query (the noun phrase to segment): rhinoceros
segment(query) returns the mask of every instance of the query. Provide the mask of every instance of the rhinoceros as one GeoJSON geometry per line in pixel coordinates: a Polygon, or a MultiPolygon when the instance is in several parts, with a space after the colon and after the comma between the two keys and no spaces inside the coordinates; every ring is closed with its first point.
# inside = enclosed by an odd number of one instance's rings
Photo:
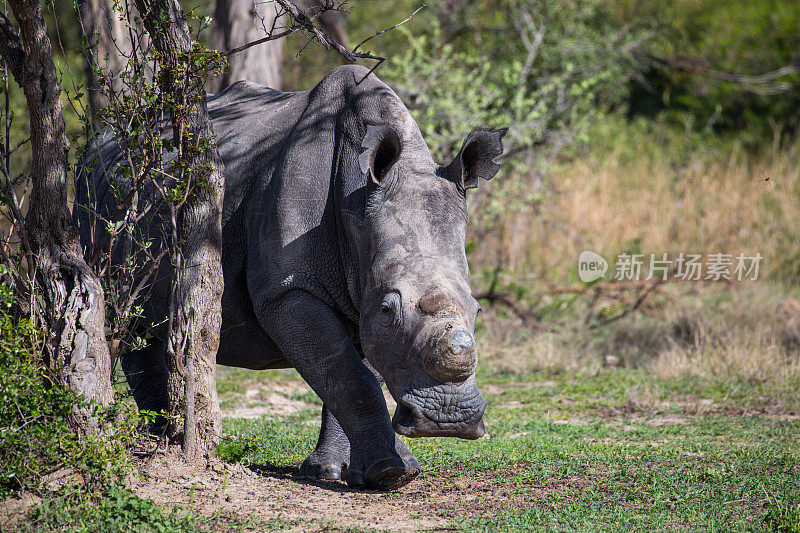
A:
{"type": "MultiPolygon", "coordinates": [[[[395,433],[409,437],[443,436],[476,439],[485,434],[482,418],[486,404],[475,383],[477,356],[473,330],[480,305],[472,295],[464,242],[468,219],[465,191],[496,175],[505,129],[477,129],[468,135],[455,159],[445,167],[435,163],[415,121],[398,96],[365,67],[348,65],[334,69],[307,92],[280,92],[243,80],[206,99],[217,144],[226,171],[222,228],[224,287],[218,364],[255,369],[294,367],[323,402],[321,429],[317,446],[301,466],[301,474],[318,479],[341,479],[356,487],[392,489],[410,482],[419,472],[418,462],[395,433]],[[380,385],[382,378],[398,406],[391,420],[380,385]]],[[[76,218],[86,244],[106,229],[95,221],[109,218],[116,208],[108,182],[121,155],[113,134],[106,130],[88,153],[82,178],[78,180],[76,218]]],[[[145,348],[122,355],[121,361],[139,408],[166,409],[166,371],[164,343],[157,332],[145,348]]],[[[169,271],[156,276],[144,306],[153,323],[166,316],[169,271]]],[[[115,174],[111,180],[118,188],[123,177],[115,174]]],[[[112,254],[112,261],[123,261],[119,254],[112,254]]]]}

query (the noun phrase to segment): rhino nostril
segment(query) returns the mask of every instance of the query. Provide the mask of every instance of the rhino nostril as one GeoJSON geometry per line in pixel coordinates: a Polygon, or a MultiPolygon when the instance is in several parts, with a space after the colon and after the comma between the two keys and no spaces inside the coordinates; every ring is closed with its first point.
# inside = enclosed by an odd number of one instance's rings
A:
{"type": "Polygon", "coordinates": [[[467,331],[463,329],[458,329],[451,334],[449,343],[451,351],[455,354],[459,354],[472,349],[474,343],[472,335],[467,331]]]}

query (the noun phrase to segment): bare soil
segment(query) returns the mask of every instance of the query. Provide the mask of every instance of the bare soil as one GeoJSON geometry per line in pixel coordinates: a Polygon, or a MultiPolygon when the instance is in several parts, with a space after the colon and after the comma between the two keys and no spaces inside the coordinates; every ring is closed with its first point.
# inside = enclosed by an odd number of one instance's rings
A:
{"type": "MultiPolygon", "coordinates": [[[[251,467],[246,469],[240,465],[218,465],[204,471],[135,481],[130,486],[139,496],[149,498],[162,505],[178,505],[206,516],[223,516],[222,525],[231,519],[267,522],[279,519],[294,525],[294,529],[332,531],[353,528],[387,531],[450,530],[464,517],[477,517],[532,505],[546,505],[549,495],[582,486],[591,482],[588,477],[575,477],[528,484],[522,488],[493,474],[422,476],[400,491],[384,492],[351,489],[341,482],[321,482],[301,478],[297,468],[251,467]]],[[[154,465],[153,471],[163,472],[164,465],[154,465]]]]}
{"type": "MultiPolygon", "coordinates": [[[[459,518],[495,514],[499,510],[518,507],[558,489],[559,484],[569,487],[570,481],[560,480],[547,488],[531,486],[522,491],[494,475],[478,474],[474,476],[456,475],[422,476],[403,489],[393,492],[355,490],[340,482],[323,482],[301,478],[297,464],[292,467],[256,466],[247,467],[218,463],[201,470],[182,467],[178,457],[161,455],[153,458],[139,469],[144,477],[132,480],[129,485],[136,494],[166,506],[177,505],[209,517],[219,517],[219,528],[224,530],[237,521],[254,520],[256,524],[279,520],[286,526],[299,530],[337,530],[353,528],[388,531],[449,530],[459,518]]],[[[315,405],[297,398],[309,389],[303,382],[280,381],[265,383],[249,383],[243,393],[232,395],[229,407],[223,409],[223,416],[233,418],[283,417],[315,405]]],[[[387,391],[385,395],[390,412],[394,409],[395,403],[387,391]]]]}
{"type": "Polygon", "coordinates": [[[255,419],[263,416],[274,417],[284,417],[305,408],[312,407],[312,403],[292,398],[292,396],[306,392],[310,389],[304,383],[293,381],[271,383],[268,388],[260,384],[255,384],[248,388],[243,395],[239,395],[238,400],[233,406],[222,409],[222,416],[226,418],[236,418],[255,419]]]}
{"type": "MultiPolygon", "coordinates": [[[[403,489],[393,492],[355,490],[340,482],[323,482],[301,478],[298,467],[250,466],[216,463],[207,469],[199,470],[181,467],[178,457],[157,456],[141,467],[142,478],[133,480],[129,485],[136,494],[166,506],[177,505],[210,517],[220,517],[220,529],[227,529],[227,524],[241,520],[252,520],[263,523],[278,519],[298,530],[337,530],[355,528],[389,531],[450,530],[455,519],[467,516],[474,517],[523,504],[530,497],[523,493],[513,494],[513,487],[495,476],[481,475],[474,477],[460,475],[422,476],[403,489]]],[[[249,383],[244,393],[237,394],[222,413],[224,417],[236,418],[283,417],[314,405],[296,398],[309,388],[302,382],[249,383]]],[[[385,395],[390,412],[394,409],[395,403],[387,391],[385,395]]],[[[525,492],[536,495],[535,487],[531,487],[525,492]]],[[[546,492],[538,492],[538,497],[542,497],[546,492]]]]}
{"type": "MultiPolygon", "coordinates": [[[[263,417],[281,418],[306,408],[317,407],[314,403],[293,398],[311,390],[303,381],[286,381],[250,384],[243,394],[233,395],[236,399],[232,405],[225,406],[221,409],[223,418],[234,418],[255,419],[263,417]]],[[[391,414],[396,407],[396,403],[384,386],[384,399],[391,414]]]]}

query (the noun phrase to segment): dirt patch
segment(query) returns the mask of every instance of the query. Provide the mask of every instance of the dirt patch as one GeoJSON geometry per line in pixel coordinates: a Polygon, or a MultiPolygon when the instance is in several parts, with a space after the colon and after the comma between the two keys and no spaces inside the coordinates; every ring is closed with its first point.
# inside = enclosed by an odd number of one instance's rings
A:
{"type": "Polygon", "coordinates": [[[219,465],[211,470],[135,481],[130,487],[140,496],[150,498],[160,505],[179,505],[207,516],[222,516],[240,519],[255,519],[266,522],[278,519],[297,524],[300,530],[326,530],[357,527],[377,530],[406,531],[450,529],[453,523],[466,516],[478,517],[533,505],[551,505],[553,494],[582,487],[591,482],[588,477],[552,480],[522,487],[507,482],[498,474],[453,475],[423,476],[399,491],[389,492],[354,490],[339,482],[318,482],[301,478],[296,467],[282,468],[262,466],[219,465]]]}
{"type": "Polygon", "coordinates": [[[652,426],[658,427],[670,425],[678,425],[687,424],[688,420],[683,417],[675,415],[666,415],[662,416],[659,416],[647,419],[645,423],[652,426]]]}
{"type": "Polygon", "coordinates": [[[644,410],[632,402],[629,402],[624,405],[618,406],[610,405],[612,406],[603,406],[596,409],[596,416],[602,419],[627,418],[634,414],[639,414],[643,413],[648,414],[652,412],[644,410]]]}
{"type": "Polygon", "coordinates": [[[38,496],[27,492],[23,492],[15,496],[10,497],[0,502],[0,531],[9,530],[13,530],[15,525],[23,523],[26,513],[33,507],[39,504],[42,499],[38,496]]]}
{"type": "MultiPolygon", "coordinates": [[[[233,397],[233,402],[229,402],[221,410],[223,418],[234,418],[255,419],[263,417],[276,418],[282,418],[307,408],[319,408],[319,404],[303,400],[297,397],[312,391],[304,382],[296,381],[282,381],[284,382],[258,383],[250,384],[243,394],[229,395],[233,397]]],[[[396,407],[396,403],[384,386],[383,392],[389,413],[393,413],[396,407]]]]}
{"type": "Polygon", "coordinates": [[[236,418],[255,419],[263,416],[272,417],[285,417],[305,408],[314,407],[313,403],[293,398],[310,390],[303,382],[288,381],[271,383],[267,386],[254,387],[246,389],[245,393],[238,395],[236,403],[221,410],[223,418],[236,418]]]}

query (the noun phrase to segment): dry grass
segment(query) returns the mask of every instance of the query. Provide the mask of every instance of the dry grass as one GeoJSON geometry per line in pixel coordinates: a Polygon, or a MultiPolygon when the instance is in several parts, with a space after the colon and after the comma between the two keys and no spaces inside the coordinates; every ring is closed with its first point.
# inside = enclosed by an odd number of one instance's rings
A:
{"type": "Polygon", "coordinates": [[[581,250],[592,250],[609,259],[622,252],[653,253],[762,253],[766,277],[800,281],[800,227],[800,164],[797,147],[753,156],[737,144],[722,149],[686,151],[680,148],[658,147],[667,140],[642,141],[648,132],[616,132],[614,140],[600,140],[593,152],[556,168],[549,179],[551,190],[536,191],[532,178],[518,175],[506,177],[502,187],[495,183],[486,201],[472,208],[479,227],[471,258],[476,265],[491,267],[499,264],[517,280],[563,282],[573,272],[581,250]],[[492,202],[503,208],[491,210],[492,202]]]}
{"type": "Polygon", "coordinates": [[[624,366],[643,367],[658,377],[673,378],[692,376],[707,380],[724,380],[758,386],[790,409],[800,410],[800,298],[796,286],[800,278],[800,169],[797,147],[754,155],[736,145],[710,150],[682,150],[679,140],[664,138],[632,143],[632,139],[647,138],[642,132],[624,132],[597,144],[593,151],[557,168],[552,175],[553,190],[539,197],[527,177],[511,176],[472,209],[477,226],[470,258],[479,286],[487,283],[486,273],[500,266],[505,286],[533,287],[520,304],[538,311],[538,324],[554,328],[552,332],[534,332],[513,317],[501,318],[502,308],[490,312],[483,321],[482,341],[484,358],[500,369],[511,372],[596,370],[606,354],[618,356],[624,366]],[[547,292],[547,286],[579,284],[575,275],[577,258],[582,250],[592,250],[611,260],[619,253],[695,253],[762,254],[759,281],[696,284],[676,283],[667,287],[670,297],[654,301],[646,317],[638,312],[608,326],[589,328],[587,295],[573,301],[547,292]]]}
{"type": "MultiPolygon", "coordinates": [[[[549,373],[595,373],[602,367],[605,356],[614,354],[624,367],[644,369],[646,376],[670,380],[693,379],[708,383],[725,383],[732,388],[742,387],[755,393],[750,404],[759,408],[799,414],[800,408],[800,301],[782,295],[777,286],[765,285],[735,291],[725,286],[709,287],[691,294],[674,295],[678,305],[663,306],[659,316],[634,315],[600,328],[590,329],[583,321],[585,301],[576,301],[573,318],[562,318],[551,332],[534,331],[512,316],[501,316],[490,308],[482,321],[478,338],[483,367],[491,373],[526,375],[541,371],[549,373]]],[[[648,390],[631,391],[631,402],[651,405],[656,403],[648,390]]]]}

